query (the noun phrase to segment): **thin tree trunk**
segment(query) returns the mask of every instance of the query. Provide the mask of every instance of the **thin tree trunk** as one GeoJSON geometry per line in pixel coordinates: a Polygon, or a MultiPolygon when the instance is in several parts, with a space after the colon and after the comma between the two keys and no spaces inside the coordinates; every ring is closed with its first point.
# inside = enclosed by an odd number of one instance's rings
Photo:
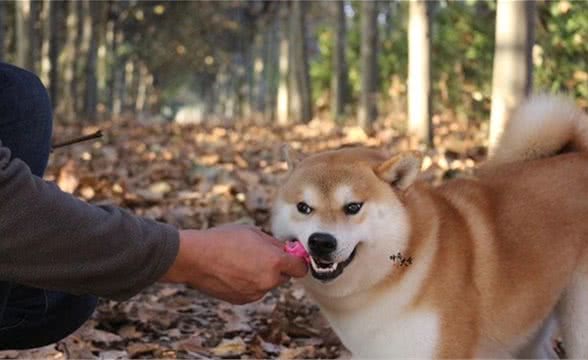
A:
{"type": "Polygon", "coordinates": [[[43,28],[43,43],[41,47],[41,79],[48,87],[52,105],[55,107],[57,98],[57,58],[59,54],[58,33],[57,29],[59,18],[60,3],[53,0],[43,0],[43,12],[42,16],[43,28]]]}
{"type": "Polygon", "coordinates": [[[40,62],[41,56],[40,52],[42,43],[42,31],[39,26],[40,22],[38,21],[40,13],[42,9],[42,1],[31,1],[30,8],[30,17],[28,23],[28,31],[30,38],[30,45],[27,62],[33,72],[37,73],[41,70],[40,62]]]}
{"type": "Polygon", "coordinates": [[[96,111],[98,91],[97,78],[97,62],[98,40],[101,21],[101,3],[96,1],[90,1],[88,14],[89,18],[90,36],[88,47],[85,71],[85,85],[84,108],[85,115],[90,121],[94,121],[96,118],[96,111]]]}
{"type": "Polygon", "coordinates": [[[415,136],[419,142],[423,142],[428,146],[432,146],[433,142],[432,133],[431,110],[431,83],[430,50],[431,45],[429,12],[428,5],[426,0],[411,0],[410,5],[408,37],[409,49],[408,90],[408,130],[410,135],[415,136]]]}
{"type": "Polygon", "coordinates": [[[74,105],[74,101],[77,96],[75,81],[75,66],[77,58],[76,55],[76,45],[78,37],[78,32],[77,25],[79,20],[78,11],[79,3],[73,1],[68,3],[68,12],[66,20],[66,42],[63,49],[63,63],[62,68],[64,69],[63,86],[62,112],[63,112],[66,119],[71,120],[76,112],[74,105]]]}
{"type": "MultiPolygon", "coordinates": [[[[124,39],[124,35],[122,31],[121,26],[117,17],[112,20],[112,41],[109,50],[111,56],[110,71],[110,76],[108,106],[110,113],[115,116],[120,115],[121,107],[121,93],[122,85],[124,82],[124,72],[122,64],[125,62],[118,54],[118,50],[124,39]]],[[[116,7],[113,11],[122,10],[116,7]]]]}
{"type": "Polygon", "coordinates": [[[72,83],[74,95],[76,94],[74,101],[76,112],[84,113],[87,117],[87,95],[88,91],[87,87],[88,83],[87,73],[89,64],[90,56],[90,51],[93,34],[92,4],[95,1],[85,0],[78,0],[78,35],[75,47],[75,59],[80,59],[75,63],[74,80],[72,83]]]}
{"type": "Polygon", "coordinates": [[[493,85],[490,127],[489,145],[492,152],[498,138],[506,123],[510,118],[514,110],[530,92],[532,87],[532,49],[534,41],[534,33],[536,9],[535,1],[520,1],[498,0],[497,5],[496,19],[495,52],[493,68],[493,85]]]}
{"type": "Polygon", "coordinates": [[[113,66],[113,79],[111,92],[112,96],[111,105],[112,103],[112,108],[111,112],[114,117],[118,117],[122,113],[123,105],[125,102],[125,87],[126,81],[125,76],[126,74],[125,67],[121,65],[126,63],[126,61],[122,59],[116,62],[120,65],[116,66],[113,66]]]}
{"type": "Polygon", "coordinates": [[[40,78],[44,84],[49,85],[50,60],[49,59],[50,35],[50,24],[51,20],[50,17],[51,13],[52,1],[48,0],[42,0],[42,9],[40,19],[42,26],[43,31],[42,32],[41,46],[40,57],[40,78]]]}
{"type": "Polygon", "coordinates": [[[62,13],[61,3],[59,2],[49,0],[47,1],[49,8],[48,10],[49,22],[48,30],[49,34],[48,54],[49,72],[48,71],[49,92],[53,108],[56,108],[57,104],[59,89],[58,63],[59,51],[60,51],[59,40],[59,25],[62,13]]]}
{"type": "Polygon", "coordinates": [[[271,121],[275,116],[277,107],[276,103],[277,96],[279,68],[279,26],[278,21],[273,20],[270,27],[266,33],[266,39],[267,45],[264,63],[264,76],[266,85],[264,98],[266,99],[265,106],[265,121],[271,121]]]}
{"type": "Polygon", "coordinates": [[[297,58],[295,53],[297,49],[295,44],[299,41],[298,34],[296,30],[296,17],[292,13],[293,2],[290,2],[291,5],[289,17],[287,34],[288,38],[288,106],[289,122],[300,122],[301,107],[300,90],[297,77],[299,72],[298,68],[300,64],[296,62],[297,58]]]}
{"type": "Polygon", "coordinates": [[[149,76],[146,65],[141,62],[139,66],[138,77],[138,81],[137,96],[135,104],[135,110],[138,115],[144,112],[145,106],[147,93],[147,88],[149,79],[148,78],[149,76]]]}
{"type": "Polygon", "coordinates": [[[81,81],[80,73],[82,68],[81,53],[82,42],[84,35],[84,20],[85,16],[84,1],[71,1],[68,5],[68,12],[66,50],[67,61],[64,87],[67,88],[67,113],[73,116],[80,111],[83,97],[79,89],[79,84],[81,81]]]}
{"type": "Polygon", "coordinates": [[[335,39],[333,55],[333,71],[331,87],[332,94],[331,109],[333,119],[339,121],[341,117],[344,113],[344,109],[348,94],[348,72],[345,52],[346,48],[346,22],[344,9],[345,1],[332,1],[335,12],[334,20],[335,24],[335,39]]]}
{"type": "Polygon", "coordinates": [[[26,69],[33,70],[33,66],[30,55],[31,49],[31,25],[30,27],[31,19],[31,0],[15,1],[16,17],[16,65],[26,69]]]}
{"type": "Polygon", "coordinates": [[[114,39],[114,34],[113,30],[114,24],[112,13],[114,12],[114,4],[112,1],[108,1],[101,10],[101,21],[98,33],[98,49],[97,68],[96,72],[97,78],[97,100],[98,104],[102,104],[103,111],[108,112],[109,108],[107,106],[109,97],[108,92],[110,88],[109,79],[109,74],[108,70],[111,62],[111,55],[109,51],[112,47],[114,39]]]}
{"type": "Polygon", "coordinates": [[[265,96],[266,93],[264,89],[267,87],[266,80],[264,76],[264,70],[267,66],[264,57],[268,43],[264,41],[265,33],[265,26],[258,31],[255,37],[254,46],[252,50],[252,60],[249,67],[250,89],[250,107],[257,117],[258,114],[263,114],[264,110],[265,96]]]}
{"type": "MultiPolygon", "coordinates": [[[[279,78],[278,83],[277,104],[276,115],[278,124],[283,125],[287,124],[289,121],[289,93],[288,84],[289,62],[290,57],[289,54],[289,50],[288,24],[286,20],[286,16],[287,10],[281,14],[279,26],[280,39],[279,42],[279,78]]],[[[283,8],[287,8],[283,2],[283,8]]]]}
{"type": "Polygon", "coordinates": [[[291,4],[292,8],[291,15],[292,22],[291,33],[292,37],[290,42],[292,51],[291,57],[292,63],[292,70],[295,90],[292,97],[294,102],[298,102],[294,108],[297,110],[293,113],[297,122],[309,122],[312,118],[312,102],[308,60],[307,51],[306,30],[305,21],[306,3],[302,1],[293,1],[291,4]]]}
{"type": "Polygon", "coordinates": [[[377,19],[377,2],[373,1],[365,1],[361,3],[361,36],[362,40],[361,49],[361,89],[359,110],[358,117],[359,125],[366,131],[371,132],[373,123],[377,117],[378,72],[377,51],[377,40],[378,36],[377,19]]]}
{"type": "Polygon", "coordinates": [[[123,100],[124,98],[123,107],[123,111],[134,111],[134,108],[136,96],[135,89],[138,87],[135,85],[137,81],[136,70],[136,65],[134,59],[127,59],[125,66],[124,85],[124,91],[123,100]]]}

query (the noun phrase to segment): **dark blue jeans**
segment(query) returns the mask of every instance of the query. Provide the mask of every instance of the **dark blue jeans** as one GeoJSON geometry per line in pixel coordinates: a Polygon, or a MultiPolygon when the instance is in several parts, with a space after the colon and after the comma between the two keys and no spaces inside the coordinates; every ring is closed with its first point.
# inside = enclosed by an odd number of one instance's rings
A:
{"type": "MultiPolygon", "coordinates": [[[[97,299],[92,296],[76,296],[60,292],[30,287],[18,284],[0,281],[0,350],[33,348],[53,343],[67,336],[81,326],[92,314],[96,306],[97,299]]],[[[52,126],[52,110],[46,89],[34,74],[4,63],[0,63],[0,142],[10,149],[14,158],[19,158],[27,163],[34,175],[43,176],[49,156],[52,126]]]]}

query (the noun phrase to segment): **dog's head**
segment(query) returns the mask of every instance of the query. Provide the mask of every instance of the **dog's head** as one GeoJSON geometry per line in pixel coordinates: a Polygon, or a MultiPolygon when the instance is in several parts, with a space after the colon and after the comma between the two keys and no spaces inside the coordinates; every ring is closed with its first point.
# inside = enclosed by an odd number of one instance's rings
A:
{"type": "Polygon", "coordinates": [[[332,297],[342,297],[367,289],[382,280],[393,268],[390,256],[407,247],[410,225],[407,212],[402,202],[402,193],[413,183],[420,169],[420,157],[413,153],[402,154],[391,157],[377,150],[362,148],[349,148],[321,153],[304,158],[285,146],[285,156],[288,162],[289,174],[277,193],[273,208],[272,225],[273,235],[282,240],[299,240],[311,256],[311,271],[303,281],[306,288],[317,294],[332,297]]]}

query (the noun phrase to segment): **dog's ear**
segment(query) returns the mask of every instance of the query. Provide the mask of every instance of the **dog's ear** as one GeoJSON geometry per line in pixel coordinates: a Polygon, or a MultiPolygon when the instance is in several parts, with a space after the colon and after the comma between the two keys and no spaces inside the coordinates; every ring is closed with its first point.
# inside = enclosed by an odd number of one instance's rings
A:
{"type": "Polygon", "coordinates": [[[287,162],[288,170],[289,171],[291,171],[295,169],[299,163],[303,160],[304,156],[300,153],[292,148],[291,146],[287,144],[283,144],[281,147],[281,151],[283,159],[287,162]]]}
{"type": "Polygon", "coordinates": [[[395,187],[401,190],[407,189],[416,179],[421,167],[421,155],[417,152],[408,152],[406,153],[398,154],[375,167],[375,172],[378,177],[395,187]]]}

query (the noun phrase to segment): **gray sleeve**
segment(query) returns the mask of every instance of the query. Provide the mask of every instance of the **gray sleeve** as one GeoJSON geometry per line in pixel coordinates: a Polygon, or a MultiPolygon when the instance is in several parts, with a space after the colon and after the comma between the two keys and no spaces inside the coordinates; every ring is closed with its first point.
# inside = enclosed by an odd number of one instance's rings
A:
{"type": "Polygon", "coordinates": [[[90,205],[62,191],[55,185],[32,175],[27,165],[19,159],[10,159],[10,151],[0,144],[0,281],[10,281],[37,287],[59,290],[76,294],[92,294],[116,300],[126,299],[155,282],[168,270],[177,255],[179,244],[179,235],[177,230],[171,226],[135,216],[115,207],[101,207],[90,205]]]}

